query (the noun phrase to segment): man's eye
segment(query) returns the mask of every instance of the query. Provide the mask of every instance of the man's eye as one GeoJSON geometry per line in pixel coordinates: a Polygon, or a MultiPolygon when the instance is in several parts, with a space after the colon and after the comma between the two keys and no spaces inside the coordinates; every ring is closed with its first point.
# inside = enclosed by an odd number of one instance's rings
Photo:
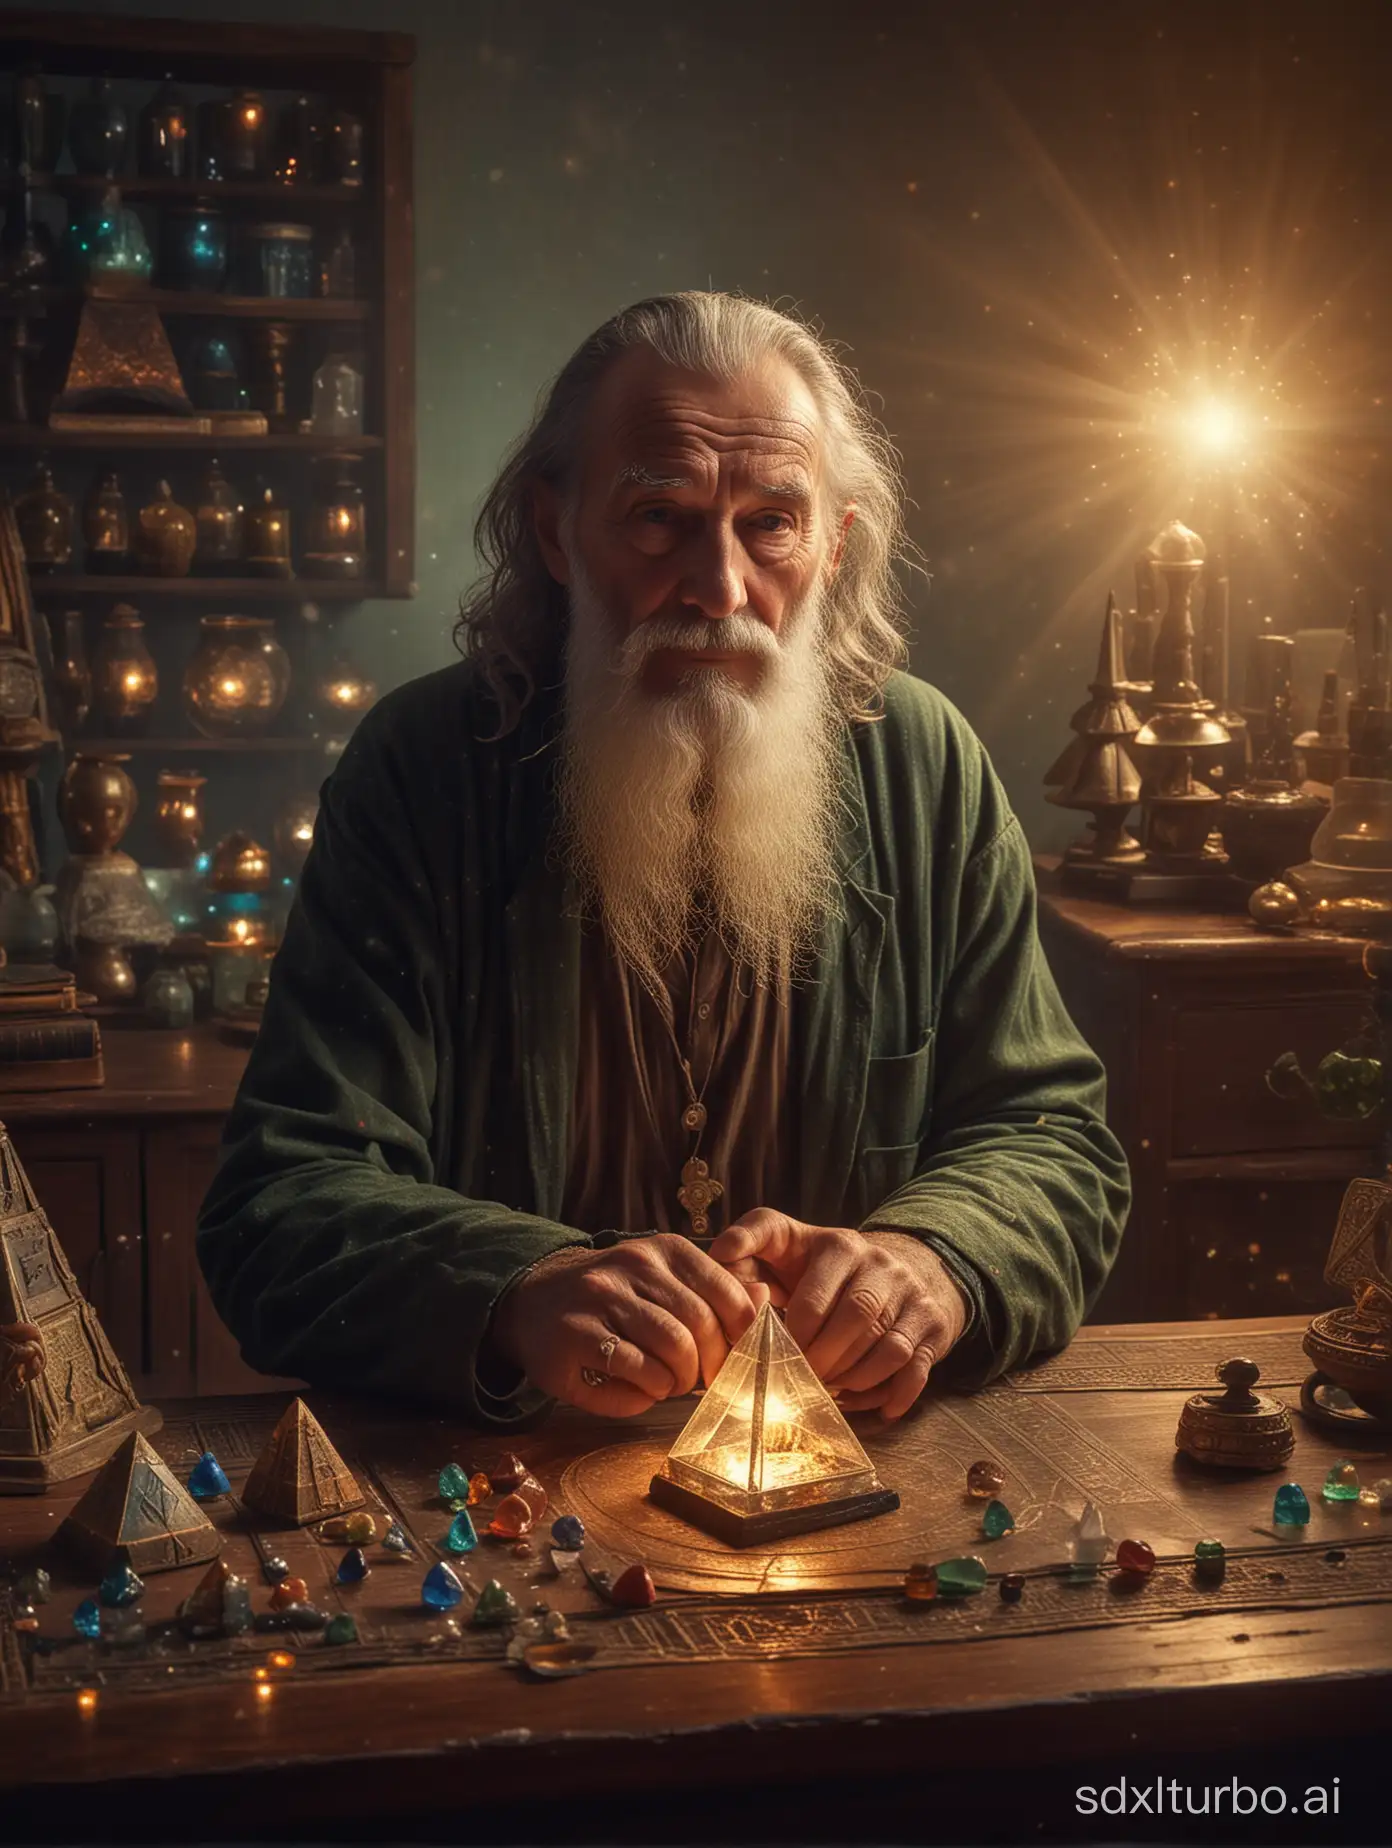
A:
{"type": "Polygon", "coordinates": [[[793,523],[789,516],[781,512],[769,511],[756,516],[756,522],[762,530],[769,532],[791,530],[793,523]]]}
{"type": "Polygon", "coordinates": [[[638,517],[645,522],[660,524],[670,523],[674,510],[669,506],[657,505],[642,508],[638,510],[638,517]]]}

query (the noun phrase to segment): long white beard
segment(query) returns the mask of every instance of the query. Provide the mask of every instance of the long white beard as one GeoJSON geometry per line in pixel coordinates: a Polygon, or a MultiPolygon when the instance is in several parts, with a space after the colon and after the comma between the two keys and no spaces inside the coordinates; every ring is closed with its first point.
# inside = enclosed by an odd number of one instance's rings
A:
{"type": "Polygon", "coordinates": [[[745,612],[722,621],[658,617],[647,620],[616,645],[614,623],[573,554],[560,798],[564,846],[618,951],[651,989],[674,952],[691,947],[714,925],[733,959],[761,983],[805,972],[815,952],[822,922],[842,906],[833,852],[840,783],[840,716],[830,695],[821,642],[822,596],[813,592],[792,612],[779,637],[745,612]],[[643,666],[656,649],[735,648],[761,658],[757,688],[746,690],[716,666],[693,666],[672,693],[656,694],[642,684],[643,666]]]}

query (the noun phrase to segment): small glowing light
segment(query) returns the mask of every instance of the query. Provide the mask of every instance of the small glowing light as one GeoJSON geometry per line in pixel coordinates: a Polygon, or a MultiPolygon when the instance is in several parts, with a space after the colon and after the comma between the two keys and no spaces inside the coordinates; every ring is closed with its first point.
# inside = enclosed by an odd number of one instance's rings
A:
{"type": "Polygon", "coordinates": [[[253,1671],[253,1679],[257,1681],[264,1681],[268,1679],[269,1673],[269,1669],[264,1666],[258,1666],[253,1671]]]}
{"type": "Polygon", "coordinates": [[[296,1665],[296,1658],[293,1653],[282,1650],[270,1652],[267,1657],[267,1663],[270,1669],[280,1672],[286,1672],[294,1669],[296,1665]]]}
{"type": "Polygon", "coordinates": [[[91,1716],[96,1712],[99,1702],[99,1692],[94,1688],[83,1688],[78,1690],[76,1697],[76,1702],[79,1712],[85,1716],[91,1716]]]}
{"type": "Polygon", "coordinates": [[[267,1703],[273,1698],[274,1688],[271,1682],[268,1680],[257,1683],[255,1691],[258,1699],[263,1703],[267,1703]]]}
{"type": "Polygon", "coordinates": [[[245,695],[245,685],[239,678],[228,676],[222,679],[219,684],[220,691],[224,697],[230,700],[239,700],[245,695]]]}

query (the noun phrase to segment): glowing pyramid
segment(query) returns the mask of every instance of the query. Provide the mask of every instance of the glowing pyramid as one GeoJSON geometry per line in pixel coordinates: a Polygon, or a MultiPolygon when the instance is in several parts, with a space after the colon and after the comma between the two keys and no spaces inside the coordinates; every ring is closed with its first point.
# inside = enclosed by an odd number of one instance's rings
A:
{"type": "Polygon", "coordinates": [[[873,1465],[837,1406],[768,1304],[730,1354],[649,1487],[653,1501],[736,1546],[750,1545],[889,1511],[899,1506],[897,1493],[880,1485],[873,1465]]]}

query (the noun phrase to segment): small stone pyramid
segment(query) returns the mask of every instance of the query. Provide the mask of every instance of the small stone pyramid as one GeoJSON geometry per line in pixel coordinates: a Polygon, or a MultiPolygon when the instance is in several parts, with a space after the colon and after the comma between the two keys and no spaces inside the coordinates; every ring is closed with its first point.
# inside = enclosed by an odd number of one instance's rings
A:
{"type": "Polygon", "coordinates": [[[206,1560],[218,1554],[221,1542],[217,1531],[147,1440],[138,1432],[132,1432],[101,1470],[59,1529],[60,1542],[100,1572],[117,1550],[124,1554],[135,1572],[141,1576],[206,1560]]]}
{"type": "Polygon", "coordinates": [[[296,1398],[283,1414],[247,1478],[241,1497],[245,1507],[289,1525],[303,1526],[363,1505],[365,1499],[358,1483],[303,1400],[296,1398]]]}
{"type": "Polygon", "coordinates": [[[44,1372],[0,1408],[0,1492],[38,1492],[102,1465],[132,1431],[157,1431],[163,1421],[157,1409],[141,1405],[90,1304],[83,1297],[57,1237],[34,1192],[6,1128],[0,1122],[0,1326],[26,1321],[39,1327],[47,1357],[44,1372]]]}

